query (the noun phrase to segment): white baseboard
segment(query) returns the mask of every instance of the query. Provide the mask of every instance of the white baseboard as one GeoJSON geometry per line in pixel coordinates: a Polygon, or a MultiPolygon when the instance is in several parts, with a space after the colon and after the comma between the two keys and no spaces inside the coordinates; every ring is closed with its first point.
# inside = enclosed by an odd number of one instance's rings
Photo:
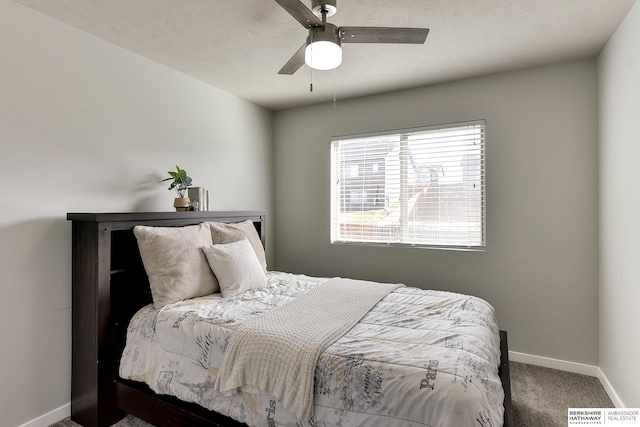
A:
{"type": "Polygon", "coordinates": [[[590,365],[550,358],[509,351],[509,357],[510,361],[523,363],[560,370],[568,372],[591,376],[598,378],[609,397],[616,408],[623,408],[625,407],[609,381],[600,368],[597,366],[590,365]]]}
{"type": "Polygon", "coordinates": [[[523,363],[560,370],[568,372],[591,376],[595,377],[599,377],[599,368],[596,366],[550,358],[509,351],[509,357],[510,361],[523,363]]]}
{"type": "Polygon", "coordinates": [[[599,367],[598,370],[598,377],[605,390],[609,396],[616,408],[626,408],[622,401],[605,375],[599,367]]]}
{"type": "Polygon", "coordinates": [[[71,409],[70,403],[68,403],[35,419],[23,424],[18,427],[47,427],[70,416],[70,407],[71,409]]]}

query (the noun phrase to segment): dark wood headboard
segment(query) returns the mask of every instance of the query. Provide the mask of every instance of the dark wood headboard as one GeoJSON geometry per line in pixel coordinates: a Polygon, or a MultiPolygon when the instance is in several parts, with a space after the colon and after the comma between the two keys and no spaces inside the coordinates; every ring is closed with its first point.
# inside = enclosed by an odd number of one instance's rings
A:
{"type": "MultiPolygon", "coordinates": [[[[151,302],[151,297],[148,279],[141,260],[133,229],[137,225],[177,227],[196,224],[207,221],[228,223],[252,220],[264,246],[267,211],[228,211],[222,212],[197,211],[191,212],[113,213],[67,213],[67,219],[72,221],[72,361],[71,414],[72,420],[86,427],[106,427],[116,422],[128,412],[134,413],[130,405],[139,407],[141,402],[135,403],[135,398],[122,399],[123,393],[136,393],[119,381],[117,374],[119,359],[125,344],[127,326],[132,316],[137,310],[151,302]]],[[[161,426],[162,420],[147,419],[161,426]]]]}

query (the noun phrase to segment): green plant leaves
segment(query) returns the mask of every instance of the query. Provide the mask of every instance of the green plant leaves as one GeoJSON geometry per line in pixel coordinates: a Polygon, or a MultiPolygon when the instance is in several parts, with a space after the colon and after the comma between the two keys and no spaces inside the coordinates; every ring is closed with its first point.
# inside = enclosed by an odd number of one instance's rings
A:
{"type": "Polygon", "coordinates": [[[188,176],[185,170],[176,165],[176,171],[170,171],[167,173],[171,176],[162,180],[161,182],[173,180],[169,188],[169,190],[175,189],[180,197],[184,197],[184,192],[188,187],[192,185],[192,178],[188,176]]]}

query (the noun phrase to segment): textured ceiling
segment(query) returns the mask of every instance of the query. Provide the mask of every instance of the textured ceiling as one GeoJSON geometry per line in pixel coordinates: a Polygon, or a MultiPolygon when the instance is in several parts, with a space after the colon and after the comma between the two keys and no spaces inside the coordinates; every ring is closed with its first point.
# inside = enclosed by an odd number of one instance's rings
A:
{"type": "MultiPolygon", "coordinates": [[[[635,0],[338,0],[338,13],[328,20],[336,25],[363,26],[428,27],[430,32],[425,45],[348,44],[343,46],[343,63],[336,71],[313,71],[304,65],[294,76],[278,75],[278,71],[305,41],[307,31],[272,0],[13,0],[51,17],[221,89],[273,110],[327,101],[336,95],[338,99],[383,92],[597,55],[631,8],[635,0]],[[308,92],[312,77],[314,93],[308,92]]],[[[312,0],[301,0],[309,7],[312,0]]]]}

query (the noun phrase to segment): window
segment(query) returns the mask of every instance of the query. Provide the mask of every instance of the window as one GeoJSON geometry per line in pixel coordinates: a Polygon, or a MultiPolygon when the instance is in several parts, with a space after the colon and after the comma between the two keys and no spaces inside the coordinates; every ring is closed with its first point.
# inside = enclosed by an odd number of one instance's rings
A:
{"type": "Polygon", "coordinates": [[[403,245],[439,248],[485,250],[485,120],[477,121],[374,134],[333,138],[331,161],[332,190],[331,205],[331,243],[343,243],[403,245]]]}

